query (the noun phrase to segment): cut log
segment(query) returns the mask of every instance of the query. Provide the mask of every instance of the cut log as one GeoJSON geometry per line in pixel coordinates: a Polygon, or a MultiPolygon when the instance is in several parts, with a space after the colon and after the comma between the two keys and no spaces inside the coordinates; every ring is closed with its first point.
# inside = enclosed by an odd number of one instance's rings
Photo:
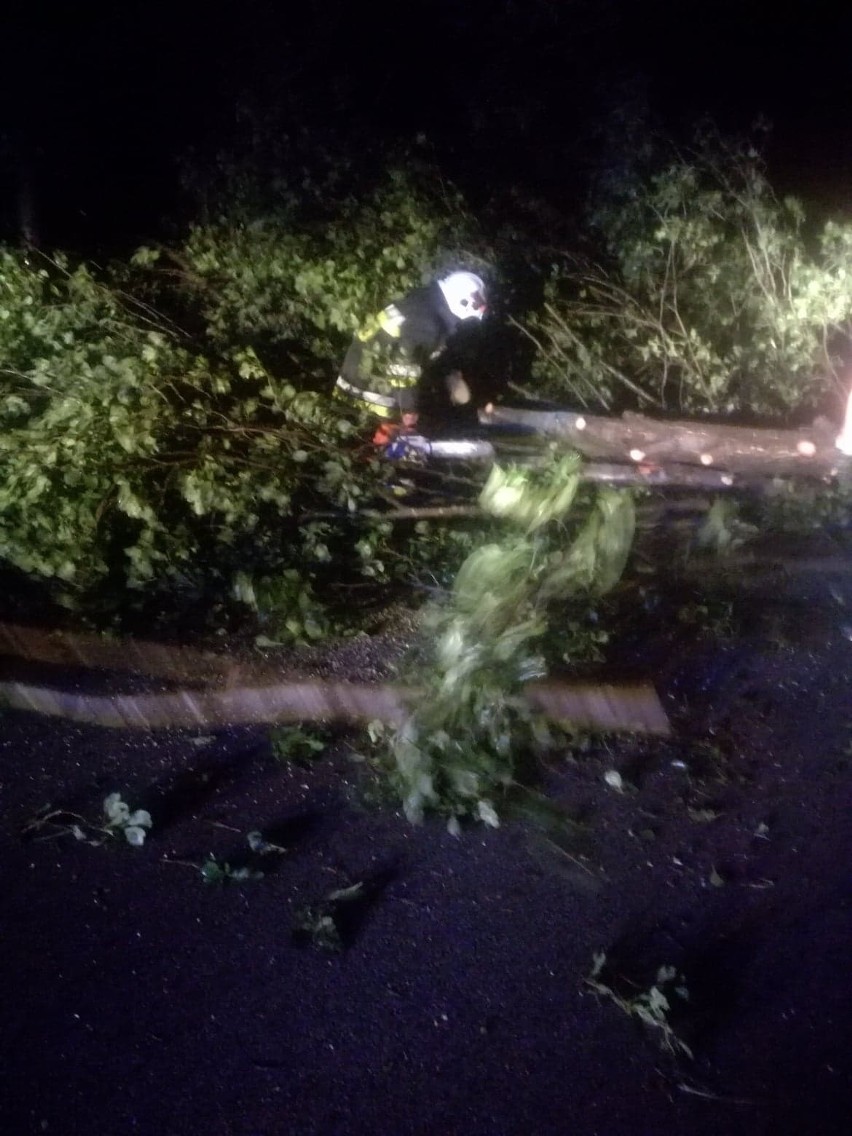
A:
{"type": "MultiPolygon", "coordinates": [[[[59,690],[47,685],[10,681],[0,682],[0,705],[112,728],[145,729],[172,728],[217,728],[236,724],[303,722],[356,724],[378,719],[392,724],[404,720],[421,695],[418,691],[385,684],[359,684],[298,677],[282,680],[280,663],[246,663],[224,654],[133,639],[108,640],[89,633],[51,631],[14,624],[0,624],[0,653],[31,662],[138,673],[187,684],[184,689],[163,694],[88,695],[59,690]]],[[[569,721],[581,728],[603,731],[622,731],[666,735],[670,724],[653,687],[646,683],[625,684],[554,682],[529,683],[524,692],[532,707],[553,721],[569,721]]]]}
{"type": "Polygon", "coordinates": [[[671,462],[662,467],[646,463],[628,463],[588,461],[581,468],[581,477],[585,481],[614,486],[703,490],[716,493],[729,491],[737,487],[737,479],[735,475],[724,470],[706,468],[671,462]]]}
{"type": "Polygon", "coordinates": [[[850,459],[837,448],[838,427],[823,418],[809,426],[794,430],[737,426],[716,422],[654,419],[630,412],[617,419],[565,411],[538,411],[489,405],[478,414],[483,425],[515,425],[561,441],[590,460],[626,464],[651,471],[674,464],[722,471],[742,477],[801,476],[828,478],[847,468],[850,459]]]}
{"type": "MultiPolygon", "coordinates": [[[[313,680],[281,682],[269,687],[244,687],[227,690],[187,690],[155,695],[120,694],[107,696],[74,693],[24,683],[0,682],[0,706],[111,728],[151,730],[165,728],[213,729],[234,725],[269,723],[361,724],[377,719],[392,724],[402,723],[423,695],[421,691],[391,686],[313,680]]],[[[653,687],[647,684],[550,683],[532,683],[522,691],[532,707],[552,720],[595,731],[667,735],[670,731],[669,721],[653,687]]]]}
{"type": "Polygon", "coordinates": [[[0,656],[22,659],[30,662],[69,667],[81,667],[137,673],[191,683],[227,683],[237,673],[244,677],[244,665],[228,654],[129,638],[112,639],[89,632],[75,632],[9,623],[0,623],[0,656]]]}

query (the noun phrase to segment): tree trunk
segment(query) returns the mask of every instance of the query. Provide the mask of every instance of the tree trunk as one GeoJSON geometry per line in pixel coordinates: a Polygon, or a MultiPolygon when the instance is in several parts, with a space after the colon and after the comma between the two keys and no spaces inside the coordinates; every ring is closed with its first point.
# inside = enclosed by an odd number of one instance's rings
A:
{"type": "MultiPolygon", "coordinates": [[[[184,684],[181,689],[163,694],[80,694],[40,684],[0,680],[0,706],[116,728],[149,729],[170,727],[211,729],[240,723],[333,722],[353,724],[378,719],[392,723],[401,722],[422,696],[421,692],[392,685],[339,682],[295,675],[281,679],[281,662],[244,660],[208,651],[129,639],[110,641],[88,633],[52,631],[11,624],[0,624],[0,654],[34,664],[74,666],[154,675],[184,684]]],[[[529,683],[522,692],[532,707],[552,720],[569,720],[579,727],[603,731],[627,731],[664,735],[670,733],[667,716],[652,685],[643,682],[550,681],[529,683]]],[[[5,670],[15,672],[10,661],[5,670]]]]}
{"type": "Polygon", "coordinates": [[[485,425],[516,425],[545,436],[557,438],[590,460],[616,463],[634,468],[634,482],[652,482],[662,469],[691,467],[721,474],[720,485],[732,486],[750,478],[778,476],[803,476],[828,479],[849,466],[849,460],[835,447],[839,428],[824,418],[799,429],[753,428],[699,420],[691,421],[654,419],[630,412],[617,419],[564,411],[535,411],[490,405],[480,412],[480,422],[485,425]]]}

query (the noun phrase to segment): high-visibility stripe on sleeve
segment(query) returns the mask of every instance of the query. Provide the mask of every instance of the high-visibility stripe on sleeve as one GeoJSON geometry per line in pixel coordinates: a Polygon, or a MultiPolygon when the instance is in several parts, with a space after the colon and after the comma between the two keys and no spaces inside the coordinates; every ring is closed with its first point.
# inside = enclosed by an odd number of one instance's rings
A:
{"type": "Polygon", "coordinates": [[[413,364],[401,363],[391,363],[385,369],[385,373],[388,384],[393,388],[409,388],[417,385],[420,377],[420,368],[413,364]]]}
{"type": "Polygon", "coordinates": [[[357,333],[357,338],[362,342],[367,342],[381,331],[393,339],[400,339],[402,328],[406,318],[395,305],[391,304],[382,311],[365,322],[357,333]]]}
{"type": "Polygon", "coordinates": [[[382,418],[388,418],[395,417],[398,408],[397,400],[392,396],[381,395],[374,392],[363,390],[355,386],[339,375],[335,385],[335,393],[339,393],[352,401],[362,403],[366,409],[382,418]]]}
{"type": "Polygon", "coordinates": [[[392,338],[396,339],[400,338],[403,325],[405,321],[405,317],[395,305],[391,304],[385,308],[379,316],[379,320],[381,329],[392,338]]]}

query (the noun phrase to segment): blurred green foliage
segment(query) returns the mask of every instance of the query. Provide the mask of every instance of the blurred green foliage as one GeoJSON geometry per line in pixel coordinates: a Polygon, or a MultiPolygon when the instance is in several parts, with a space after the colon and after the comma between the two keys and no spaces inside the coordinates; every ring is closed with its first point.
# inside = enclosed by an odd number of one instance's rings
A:
{"type": "Polygon", "coordinates": [[[358,319],[462,252],[461,238],[470,223],[459,196],[450,187],[425,187],[392,170],[371,194],[326,196],[318,213],[316,186],[283,195],[278,207],[249,221],[244,200],[225,201],[216,221],[193,227],[180,246],[140,248],[130,263],[105,270],[5,248],[0,256],[0,558],[28,575],[51,583],[55,596],[68,606],[86,606],[107,584],[123,603],[130,593],[194,594],[203,591],[256,611],[268,639],[293,641],[314,640],[330,630],[328,585],[340,601],[342,580],[354,588],[407,578],[412,572],[410,549],[424,546],[422,533],[363,515],[362,506],[383,504],[387,475],[366,445],[370,424],[358,411],[329,397],[335,370],[358,319]],[[260,357],[272,344],[275,367],[260,357]]]}
{"type": "Polygon", "coordinates": [[[575,454],[555,455],[545,469],[495,469],[480,497],[482,508],[505,519],[503,534],[474,549],[459,570],[449,599],[428,612],[430,655],[424,672],[429,689],[409,718],[388,736],[381,732],[390,756],[390,775],[401,796],[408,819],[419,820],[428,809],[443,812],[455,828],[459,817],[471,816],[495,827],[499,822],[497,795],[513,784],[524,761],[548,748],[558,734],[530,709],[522,694],[526,682],[547,676],[554,664],[585,662],[597,652],[600,631],[591,623],[584,638],[575,618],[619,582],[634,539],[634,507],[632,493],[607,489],[578,491],[580,462],[575,454]],[[572,656],[566,659],[566,639],[559,630],[568,624],[572,656]]]}
{"type": "Polygon", "coordinates": [[[552,397],[599,408],[625,405],[752,415],[778,415],[823,405],[837,390],[852,309],[852,225],[829,221],[815,235],[808,232],[800,202],[774,196],[756,143],[728,139],[707,127],[698,130],[691,150],[683,152],[657,142],[637,149],[641,155],[596,200],[589,219],[590,255],[568,252],[551,258],[543,305],[525,327],[537,346],[536,374],[539,382],[552,397]]]}
{"type": "MultiPolygon", "coordinates": [[[[597,197],[575,251],[558,251],[518,215],[480,220],[421,152],[372,171],[339,154],[305,165],[288,142],[268,156],[269,137],[260,126],[250,145],[274,171],[265,181],[232,154],[218,155],[215,173],[198,173],[204,204],[181,240],[139,249],[129,263],[102,268],[0,247],[0,560],[49,585],[63,603],[89,611],[108,594],[118,609],[136,597],[192,598],[251,619],[264,643],[315,643],[358,621],[391,584],[452,591],[435,627],[436,698],[394,743],[406,806],[414,816],[437,795],[453,815],[477,807],[512,766],[519,685],[556,661],[600,654],[608,632],[588,618],[596,597],[618,581],[632,532],[628,495],[582,491],[577,457],[561,455],[542,471],[495,467],[482,493],[486,519],[459,525],[393,520],[394,491],[369,445],[370,421],[330,394],[336,369],[357,324],[395,297],[440,271],[463,265],[479,269],[520,308],[516,281],[500,279],[508,259],[530,286],[525,332],[535,347],[534,390],[574,405],[668,407],[694,412],[778,415],[822,404],[838,387],[852,301],[852,227],[832,221],[813,234],[798,203],[775,198],[756,147],[703,131],[688,154],[651,144],[597,197]],[[561,622],[561,653],[549,638],[555,612],[561,622]]],[[[482,481],[457,477],[453,491],[473,497],[482,481]]]]}

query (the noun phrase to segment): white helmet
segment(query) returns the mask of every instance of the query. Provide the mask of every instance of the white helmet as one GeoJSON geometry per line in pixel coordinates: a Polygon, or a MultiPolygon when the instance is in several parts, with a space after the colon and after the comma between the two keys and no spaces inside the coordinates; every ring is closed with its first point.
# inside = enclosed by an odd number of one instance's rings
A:
{"type": "Polygon", "coordinates": [[[482,319],[487,309],[484,283],[477,275],[464,271],[457,271],[437,281],[452,314],[462,321],[471,318],[482,319]]]}

